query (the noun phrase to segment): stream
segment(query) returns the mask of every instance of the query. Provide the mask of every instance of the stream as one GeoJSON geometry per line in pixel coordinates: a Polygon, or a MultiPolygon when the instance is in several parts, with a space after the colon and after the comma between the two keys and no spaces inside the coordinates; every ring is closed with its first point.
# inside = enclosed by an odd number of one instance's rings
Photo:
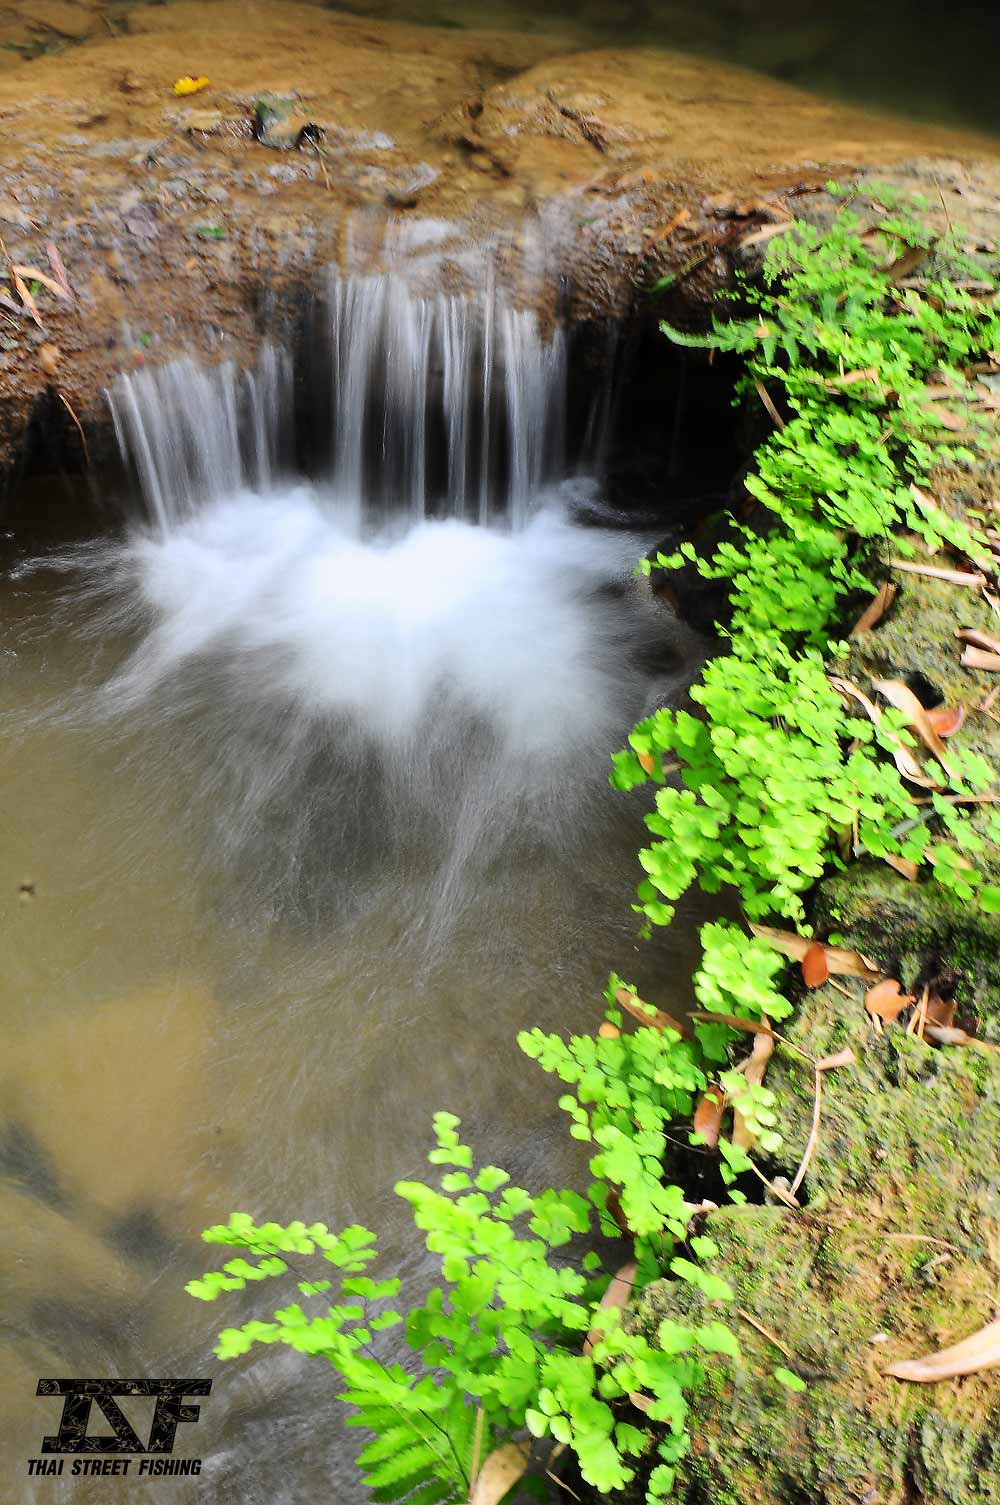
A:
{"type": "MultiPolygon", "coordinates": [[[[706,901],[688,903],[669,933],[641,943],[631,906],[643,805],[608,789],[609,756],[646,708],[680,693],[706,647],[653,604],[632,569],[654,537],[600,525],[601,477],[566,431],[566,344],[489,286],[469,299],[414,291],[403,276],[334,277],[324,304],[331,393],[327,458],[312,477],[295,473],[296,374],[290,357],[270,347],[250,374],[182,362],[120,378],[108,399],[136,486],[100,536],[53,546],[9,571],[2,639],[5,1060],[3,1064],[4,1350],[0,1379],[10,1497],[26,1501],[157,1499],[278,1505],[363,1499],[351,1462],[358,1438],[338,1425],[333,1372],[271,1348],[224,1366],[211,1355],[215,1332],[250,1312],[235,1298],[208,1307],[184,1295],[183,1284],[216,1262],[198,1231],[234,1211],[376,1229],[386,1272],[417,1293],[433,1269],[392,1183],[422,1174],[434,1109],[454,1110],[479,1153],[530,1187],[583,1183],[587,1162],[557,1106],[558,1089],[517,1051],[519,1028],[591,1029],[611,967],[675,1010],[685,1007],[706,901]],[[198,1426],[179,1428],[176,1455],[204,1460],[196,1480],[26,1479],[26,1461],[58,1425],[59,1401],[34,1398],[40,1375],[211,1375],[198,1426]]],[[[126,1403],[140,1433],[151,1402],[126,1403]]]]}

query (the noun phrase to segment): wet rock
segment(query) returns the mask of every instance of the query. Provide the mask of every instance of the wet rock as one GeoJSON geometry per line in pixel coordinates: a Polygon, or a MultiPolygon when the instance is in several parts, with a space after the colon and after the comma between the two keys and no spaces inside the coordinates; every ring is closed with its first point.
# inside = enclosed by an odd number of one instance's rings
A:
{"type": "Polygon", "coordinates": [[[141,240],[155,240],[159,234],[159,229],[154,208],[147,204],[140,204],[126,212],[123,216],[123,222],[126,228],[131,235],[141,240]]]}

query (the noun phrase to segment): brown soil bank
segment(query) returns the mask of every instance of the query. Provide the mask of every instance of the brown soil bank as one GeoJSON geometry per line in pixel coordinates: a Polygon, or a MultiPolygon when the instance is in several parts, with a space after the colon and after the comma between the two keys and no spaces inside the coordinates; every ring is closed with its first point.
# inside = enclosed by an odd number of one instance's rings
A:
{"type": "Polygon", "coordinates": [[[494,237],[523,275],[544,273],[523,295],[537,298],[569,276],[577,313],[619,309],[659,275],[697,263],[683,283],[688,314],[727,275],[727,225],[781,218],[780,194],[869,167],[923,160],[938,160],[937,179],[961,219],[996,192],[1000,146],[989,140],[843,108],[743,71],[653,49],[571,52],[565,39],[370,22],[295,4],[194,3],[131,10],[128,36],[94,35],[81,46],[4,72],[0,80],[0,228],[9,264],[53,276],[48,244],[62,257],[74,295],[66,302],[30,272],[21,277],[38,308],[34,323],[9,272],[0,320],[0,460],[16,452],[38,399],[61,416],[70,453],[83,447],[59,397],[69,403],[85,428],[103,420],[102,389],[117,370],[179,350],[249,359],[264,327],[260,312],[317,286],[329,261],[356,260],[377,246],[385,219],[412,223],[414,238],[450,229],[456,258],[470,238],[494,237]],[[266,94],[295,100],[260,141],[250,129],[256,103],[266,94]],[[211,86],[188,98],[174,97],[173,81],[188,74],[208,76],[211,86]]]}

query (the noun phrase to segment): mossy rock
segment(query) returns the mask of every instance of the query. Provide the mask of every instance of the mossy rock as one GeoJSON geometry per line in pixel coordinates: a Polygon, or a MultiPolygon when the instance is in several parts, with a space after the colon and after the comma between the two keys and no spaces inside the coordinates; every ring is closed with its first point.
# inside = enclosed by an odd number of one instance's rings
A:
{"type": "MultiPolygon", "coordinates": [[[[702,1295],[684,1282],[658,1281],[644,1291],[630,1319],[653,1337],[662,1318],[721,1317],[738,1330],[743,1357],[734,1370],[728,1360],[714,1361],[692,1405],[692,1448],[677,1487],[684,1505],[812,1505],[910,1505],[917,1501],[994,1505],[1000,1502],[1000,1370],[928,1386],[905,1384],[882,1373],[891,1360],[919,1355],[970,1336],[995,1316],[1000,1284],[1000,1050],[930,1046],[892,1025],[878,1038],[863,1010],[863,985],[844,978],[849,997],[829,986],[808,994],[772,1060],[767,1081],[781,1096],[785,1151],[769,1172],[791,1177],[808,1141],[814,1106],[814,1071],[791,1046],[817,1057],[851,1047],[856,1064],[825,1073],[818,1143],[805,1179],[801,1212],[778,1205],[728,1207],[707,1217],[704,1229],[721,1247],[710,1268],[730,1282],[735,1302],[705,1311],[702,1295]],[[807,1382],[803,1393],[791,1392],[773,1377],[781,1365],[807,1382]]],[[[998,954],[985,988],[997,987],[998,954]]]]}

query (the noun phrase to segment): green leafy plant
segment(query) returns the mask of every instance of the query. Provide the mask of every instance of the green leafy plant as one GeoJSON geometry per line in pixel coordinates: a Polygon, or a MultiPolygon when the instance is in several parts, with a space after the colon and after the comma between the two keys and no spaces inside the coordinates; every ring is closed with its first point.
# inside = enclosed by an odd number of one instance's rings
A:
{"type": "MultiPolygon", "coordinates": [[[[458,1139],[459,1120],[440,1112],[431,1162],[444,1168],[437,1187],[410,1181],[397,1185],[441,1270],[441,1281],[405,1316],[392,1305],[400,1281],[375,1281],[365,1271],[376,1255],[373,1233],[356,1226],[333,1235],[323,1224],[258,1225],[244,1213],[204,1232],[204,1240],[245,1251],[186,1287],[191,1295],[207,1301],[257,1282],[297,1273],[299,1259],[317,1254],[339,1273],[339,1298],[331,1303],[329,1279],[297,1279],[300,1300],[221,1332],[215,1352],[222,1359],[238,1358],[256,1344],[280,1343],[327,1360],[345,1383],[339,1398],[353,1409],[347,1423],[375,1434],[358,1459],[375,1500],[428,1505],[469,1499],[479,1461],[513,1439],[549,1437],[575,1454],[582,1478],[601,1494],[625,1487],[635,1474],[634,1460],[652,1447],[648,1423],[657,1423],[656,1461],[646,1484],[650,1503],[667,1494],[686,1445],[687,1394],[699,1378],[698,1352],[738,1355],[735,1337],[721,1321],[669,1325],[658,1346],[622,1324],[620,1307],[604,1300],[610,1282],[593,1250],[576,1257],[570,1245],[590,1232],[594,1208],[606,1213],[607,1187],[594,1186],[589,1201],[574,1191],[548,1188],[533,1196],[496,1166],[473,1167],[471,1150],[458,1139]],[[377,1350],[382,1334],[400,1325],[419,1366],[413,1371],[377,1350]]],[[[636,1288],[664,1270],[697,1286],[707,1302],[728,1302],[730,1289],[701,1264],[717,1252],[710,1239],[686,1236],[690,1214],[677,1187],[655,1189],[662,1177],[662,1145],[653,1130],[619,1125],[591,1165],[621,1185],[623,1206],[635,1207],[646,1231],[637,1241],[637,1266],[623,1289],[636,1288]]],[[[654,1076],[670,1079],[663,1092],[685,1094],[696,1081],[688,1045],[643,1027],[631,1039],[639,1073],[655,1097],[654,1076]]],[[[584,1038],[569,1042],[562,1064],[586,1097],[590,1089],[567,1065],[589,1057],[584,1038]]],[[[620,1238],[623,1230],[611,1219],[603,1230],[620,1238]]],[[[545,1036],[545,1049],[556,1058],[557,1046],[545,1036]]]]}
{"type": "MultiPolygon", "coordinates": [[[[974,898],[980,875],[962,859],[983,847],[961,800],[993,786],[995,770],[968,753],[924,766],[936,787],[926,814],[894,762],[915,744],[904,717],[890,707],[875,722],[857,715],[828,677],[824,658],[839,651],[833,639],[850,593],[866,588],[880,541],[891,533],[898,553],[945,542],[972,558],[983,553],[974,534],[932,502],[923,490],[938,463],[966,464],[995,451],[996,426],[968,369],[1000,341],[1000,313],[980,261],[970,289],[970,267],[953,234],[935,239],[911,209],[885,191],[872,228],[845,205],[826,231],[798,221],[770,242],[761,281],[744,281],[735,294],[745,311],[696,336],[662,326],[673,341],[740,353],[746,364],[739,397],[762,395],[781,424],[758,450],[745,487],[762,515],[754,526],[736,519],[708,557],[689,544],[644,564],[645,570],[693,565],[706,580],[727,582],[730,609],[726,653],[710,662],[691,694],[701,714],[661,709],[638,725],[614,761],[612,784],[626,790],[651,781],[656,788],[637,906],[647,925],[671,923],[678,898],[695,882],[706,892],[735,888],[750,921],[780,914],[805,930],[804,897],[826,867],[840,865],[836,833],[853,830],[854,854],[895,855],[922,865],[961,899],[974,898]],[[680,788],[667,783],[664,763],[680,767],[680,788]],[[947,840],[933,840],[929,818],[947,840]]],[[[695,988],[706,1010],[777,1018],[787,1011],[773,982],[781,964],[733,924],[715,923],[702,929],[704,957],[695,988]]],[[[728,1037],[715,1025],[702,1026],[698,1031],[705,1049],[716,1056],[728,1037]]]]}

